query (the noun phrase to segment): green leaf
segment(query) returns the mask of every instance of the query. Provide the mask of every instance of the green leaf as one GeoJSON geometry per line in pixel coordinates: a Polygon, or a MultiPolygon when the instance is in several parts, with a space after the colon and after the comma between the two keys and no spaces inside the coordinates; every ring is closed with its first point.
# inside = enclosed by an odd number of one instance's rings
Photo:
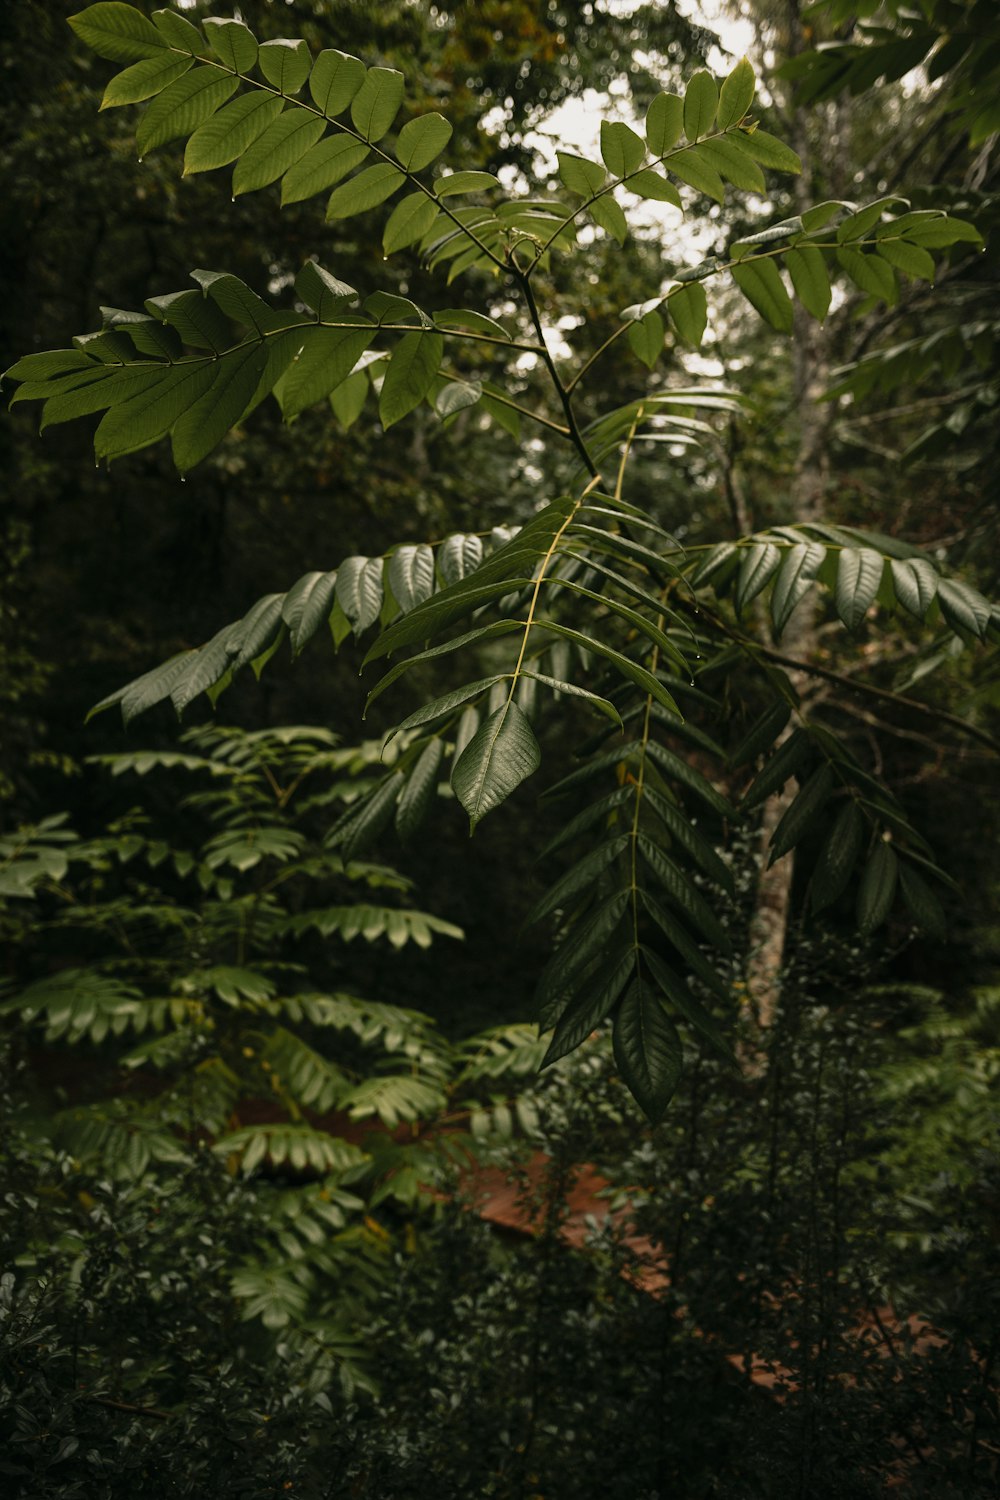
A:
{"type": "Polygon", "coordinates": [[[823,253],[814,246],[804,246],[788,249],[784,258],[798,299],[810,314],[822,323],[828,313],[832,295],[830,282],[823,253]]]}
{"type": "Polygon", "coordinates": [[[731,819],[735,817],[734,808],[700,772],[672,750],[653,739],[647,743],[647,754],[665,772],[691,789],[721,817],[731,819]]]}
{"type": "Polygon", "coordinates": [[[669,203],[678,208],[682,208],[682,202],[679,194],[672,184],[660,173],[650,169],[645,169],[630,176],[624,185],[627,190],[644,199],[669,203]]]}
{"type": "Polygon", "coordinates": [[[441,212],[434,199],[421,192],[414,192],[401,199],[393,210],[383,232],[383,251],[387,255],[421,240],[438,218],[441,212]]]}
{"type": "Polygon", "coordinates": [[[702,142],[697,149],[702,159],[717,172],[722,179],[743,190],[763,195],[766,191],[766,184],[760,169],[734,141],[727,137],[722,139],[715,138],[702,142]]]}
{"type": "Polygon", "coordinates": [[[443,354],[443,338],[438,332],[414,332],[403,336],[390,359],[379,398],[379,414],[383,427],[387,429],[415,409],[429,391],[438,371],[443,354]]]}
{"type": "Polygon", "coordinates": [[[567,189],[581,198],[588,198],[601,189],[606,181],[606,171],[602,165],[571,153],[557,152],[559,178],[567,189]]]}
{"type": "Polygon", "coordinates": [[[883,558],[873,550],[865,548],[846,548],[840,553],[835,593],[835,607],[840,618],[850,631],[856,630],[863,621],[868,610],[876,598],[883,575],[883,558]]]}
{"type": "Polygon", "coordinates": [[[793,307],[774,259],[762,259],[740,263],[731,268],[731,274],[746,298],[769,324],[780,332],[787,334],[792,332],[794,320],[793,307]]]}
{"type": "Polygon", "coordinates": [[[440,114],[435,112],[424,115],[409,121],[399,132],[396,148],[396,157],[405,168],[412,173],[421,170],[437,158],[448,143],[452,135],[452,125],[440,114]]]}
{"type": "Polygon", "coordinates": [[[776,631],[780,636],[796,605],[811,586],[818,571],[825,559],[826,549],[819,543],[798,543],[788,549],[775,580],[771,601],[771,611],[776,631]]]}
{"type": "Polygon", "coordinates": [[[635,962],[634,950],[630,946],[623,951],[613,954],[588,981],[584,989],[571,1000],[556,1024],[553,1037],[541,1063],[541,1067],[549,1066],[581,1045],[607,1017],[618,1001],[634,970],[635,962]]]}
{"type": "Polygon", "coordinates": [[[741,121],[748,111],[753,101],[755,89],[755,78],[754,71],[747,58],[743,57],[723,82],[720,94],[717,121],[718,129],[725,130],[741,121]]]}
{"type": "Polygon", "coordinates": [[[351,118],[354,125],[365,140],[374,143],[381,139],[391,127],[403,98],[404,88],[404,76],[400,71],[379,67],[375,67],[368,70],[360,89],[351,102],[351,118]]]}
{"type": "Polygon", "coordinates": [[[957,579],[940,579],[938,583],[937,596],[942,613],[947,623],[956,629],[965,631],[984,640],[992,617],[991,604],[972,587],[957,579]]]}
{"type": "Polygon", "coordinates": [[[361,413],[369,390],[369,378],[366,370],[362,369],[354,372],[329,394],[331,407],[342,429],[346,432],[354,425],[361,413]]]}
{"type": "Polygon", "coordinates": [[[310,92],[315,103],[327,118],[333,119],[345,111],[358,92],[365,80],[366,70],[363,63],[357,58],[334,49],[326,49],[317,56],[309,77],[310,92]]]}
{"type": "Polygon", "coordinates": [[[638,168],[646,157],[646,148],[642,139],[623,122],[609,122],[602,120],[600,126],[600,146],[602,158],[609,172],[616,178],[624,177],[638,168]]]}
{"type": "Polygon", "coordinates": [[[510,681],[511,673],[497,673],[485,678],[468,683],[422,705],[393,728],[386,736],[386,743],[399,734],[434,723],[450,714],[454,709],[478,698],[498,683],[510,681]]]}
{"type": "Polygon", "coordinates": [[[620,728],[625,728],[619,711],[610,701],[583,687],[560,678],[556,678],[527,668],[521,668],[521,678],[534,682],[538,682],[548,687],[558,694],[582,698],[620,728]]]}
{"type": "Polygon", "coordinates": [[[438,198],[492,190],[500,187],[499,180],[492,174],[482,171],[462,171],[449,174],[438,179],[434,184],[434,192],[438,198]]]}
{"type": "Polygon", "coordinates": [[[638,975],[626,991],[615,1018],[613,1037],[614,1057],[622,1078],[647,1117],[654,1125],[662,1118],[679,1082],[683,1065],[683,1053],[679,1036],[658,995],[647,981],[638,975]]]}
{"type": "Polygon", "coordinates": [[[152,13],[152,20],[157,29],[171,47],[183,50],[193,56],[204,55],[204,42],[201,34],[195,25],[174,11],[162,9],[152,13]]]}
{"type": "Polygon", "coordinates": [[[389,585],[396,600],[403,612],[408,612],[431,596],[435,588],[435,564],[433,549],[425,544],[400,546],[389,559],[388,577],[389,585]]]}
{"type": "Polygon", "coordinates": [[[977,228],[971,223],[949,215],[916,225],[906,231],[908,239],[914,243],[929,248],[946,248],[956,243],[963,242],[978,245],[982,244],[982,236],[977,228]]]}
{"type": "Polygon", "coordinates": [[[477,381],[453,381],[444,386],[434,397],[434,408],[442,420],[479,403],[482,396],[482,385],[477,381]]]}
{"type": "Polygon", "coordinates": [[[282,38],[265,42],[259,45],[257,62],[261,73],[282,95],[289,97],[298,94],[310,73],[312,60],[308,45],[303,39],[290,40],[282,38]]]}
{"type": "Polygon", "coordinates": [[[307,110],[294,107],[286,110],[256,139],[239,161],[234,172],[232,188],[233,197],[268,186],[301,159],[309,149],[315,145],[325,128],[324,122],[307,110]]]}
{"type": "Polygon", "coordinates": [[[659,680],[643,666],[603,642],[555,621],[536,619],[535,627],[550,631],[572,641],[584,650],[599,656],[610,662],[620,674],[633,682],[654,699],[680,718],[681,714],[675,700],[659,680]]]}
{"type": "Polygon", "coordinates": [[[664,850],[645,833],[640,833],[637,838],[637,845],[647,864],[659,881],[672,902],[684,912],[709,942],[725,954],[731,951],[728,935],[708,903],[698,890],[689,875],[667,856],[664,850]]]}
{"type": "Polygon", "coordinates": [[[877,253],[892,266],[912,278],[918,278],[933,282],[935,275],[935,262],[927,250],[900,240],[886,239],[880,237],[877,246],[877,253]]]}
{"type": "Polygon", "coordinates": [[[796,774],[809,755],[810,743],[808,735],[802,729],[797,729],[783,742],[766,762],[744,797],[742,804],[744,811],[750,811],[762,804],[769,797],[782,789],[791,775],[796,774]]]}
{"type": "MultiPolygon", "coordinates": [[[[741,149],[762,165],[773,170],[796,174],[800,173],[802,169],[801,160],[793,150],[776,138],[765,131],[758,129],[751,132],[741,131],[739,143],[741,149]]],[[[808,230],[817,226],[813,223],[807,223],[803,214],[803,223],[808,230]]]]}
{"type": "Polygon", "coordinates": [[[682,339],[693,348],[700,348],[707,323],[707,297],[703,286],[695,281],[670,294],[667,303],[669,313],[682,339]]]}
{"type": "Polygon", "coordinates": [[[864,936],[870,936],[886,919],[893,903],[898,875],[898,861],[895,853],[888,842],[880,839],[866,865],[859,888],[857,902],[857,916],[859,929],[864,936]]]}
{"type": "Polygon", "coordinates": [[[178,57],[172,53],[160,53],[153,57],[145,58],[120,73],[110,80],[105,90],[100,107],[101,110],[128,105],[141,102],[161,92],[170,82],[186,73],[192,65],[191,57],[178,57]]]}
{"type": "Polygon", "coordinates": [[[240,74],[248,74],[256,63],[258,56],[258,44],[252,32],[241,22],[234,19],[206,18],[202,24],[209,43],[216,55],[227,67],[240,74]]]}
{"type": "Polygon", "coordinates": [[[358,637],[378,619],[383,599],[383,580],[384,564],[382,558],[369,558],[362,556],[353,556],[346,559],[338,569],[335,589],[336,599],[358,637]]]}
{"type": "Polygon", "coordinates": [[[596,224],[613,237],[621,246],[628,237],[628,226],[624,213],[612,195],[606,194],[589,205],[588,211],[596,224]]]}
{"type": "Polygon", "coordinates": [[[466,309],[446,309],[434,312],[433,319],[436,326],[445,330],[466,330],[486,334],[509,341],[512,335],[496,320],[478,312],[466,309]]]}
{"type": "Polygon", "coordinates": [[[386,827],[392,818],[403,783],[403,776],[397,771],[390,774],[363,806],[346,824],[339,825],[329,837],[330,846],[340,848],[345,864],[357,858],[368,849],[386,827]]]}
{"type": "Polygon", "coordinates": [[[708,841],[702,837],[683,810],[671,802],[653,787],[647,784],[643,789],[643,798],[655,812],[676,843],[686,850],[705,873],[718,885],[732,894],[735,890],[731,870],[722,860],[708,841]]]}
{"type": "Polygon", "coordinates": [[[379,163],[365,169],[333,191],[328,203],[326,214],[328,220],[344,219],[366,211],[386,201],[405,181],[404,174],[389,163],[379,163]]]}
{"type": "Polygon", "coordinates": [[[630,842],[630,834],[622,834],[603,843],[575,863],[566,874],[553,884],[533,909],[527,921],[533,924],[564,906],[575,896],[599,882],[604,874],[623,852],[630,842]]]}
{"type": "Polygon", "coordinates": [[[371,344],[375,336],[375,328],[342,329],[321,327],[309,330],[309,338],[303,340],[301,349],[283,376],[278,392],[284,416],[289,421],[308,407],[321,401],[349,375],[360,357],[371,344]]]}
{"type": "Polygon", "coordinates": [[[136,140],[140,155],[175,138],[188,135],[212,116],[231,96],[239,86],[237,78],[224,74],[220,76],[218,69],[210,66],[196,66],[172,83],[149,104],[137,128],[136,140]]]}
{"type": "Polygon", "coordinates": [[[909,559],[890,559],[890,568],[895,594],[900,604],[910,613],[920,620],[924,620],[936,596],[940,579],[935,569],[925,558],[909,559]]]}
{"type": "Polygon", "coordinates": [[[113,61],[128,62],[157,56],[165,50],[167,44],[154,26],[134,6],[111,0],[104,0],[69,18],[69,23],[79,38],[98,55],[113,61]]]}
{"type": "Polygon", "coordinates": [[[539,746],[528,720],[513,701],[509,701],[490,716],[480,727],[457,761],[452,776],[453,788],[468,815],[473,830],[485,815],[505,800],[540,765],[541,757],[539,746]]]}
{"type": "Polygon", "coordinates": [[[295,289],[298,296],[314,311],[321,322],[333,320],[349,306],[356,304],[358,295],[354,288],[336,278],[316,261],[310,259],[304,265],[296,278],[295,289]]]}
{"type": "Polygon", "coordinates": [[[211,452],[240,420],[253,395],[267,359],[267,350],[259,344],[236,350],[217,361],[213,380],[206,393],[180,416],[171,431],[172,450],[175,465],[182,473],[193,467],[211,452]]]}
{"type": "Polygon", "coordinates": [[[671,970],[654,950],[643,945],[642,955],[652,972],[653,979],[672,1006],[714,1047],[717,1053],[732,1063],[736,1062],[735,1054],[710,1013],[693,995],[685,982],[671,970]]]}
{"type": "Polygon", "coordinates": [[[833,772],[829,764],[823,763],[804,784],[784,813],[777,826],[771,839],[768,865],[770,866],[796,846],[815,824],[833,789],[834,783],[833,772]]]}
{"type": "Polygon", "coordinates": [[[719,104],[719,91],[714,78],[706,70],[700,70],[692,76],[685,93],[683,110],[684,130],[687,140],[693,143],[710,130],[715,120],[719,104]]]}
{"type": "Polygon", "coordinates": [[[847,885],[861,849],[865,826],[865,820],[853,796],[842,807],[822,851],[813,874],[810,889],[810,901],[813,912],[821,911],[835,902],[847,885]]]}
{"type": "Polygon", "coordinates": [[[235,674],[264,652],[281,631],[284,595],[272,594],[260,599],[231,631],[226,641],[227,649],[232,657],[231,671],[235,674]]]}
{"type": "Polygon", "coordinates": [[[875,254],[865,254],[853,249],[841,247],[836,250],[837,260],[860,290],[884,300],[892,306],[898,299],[898,284],[892,267],[875,254]]]}
{"type": "Polygon", "coordinates": [[[715,994],[724,1002],[732,1002],[732,992],[722,977],[705,956],[682,924],[662,906],[648,889],[639,889],[639,896],[643,906],[664,935],[685,961],[692,972],[715,994]]]}
{"type": "Polygon", "coordinates": [[[427,743],[410,774],[396,806],[395,826],[400,839],[405,843],[409,842],[420,829],[436,793],[439,772],[444,752],[443,741],[438,737],[434,737],[427,743]]]}
{"type": "Polygon", "coordinates": [[[184,174],[189,175],[227,165],[239,158],[281,113],[284,107],[282,100],[270,94],[254,93],[244,95],[219,110],[192,134],[185,149],[184,174]]]}
{"type": "Polygon", "coordinates": [[[753,760],[760,754],[771,747],[789,720],[791,713],[791,708],[789,703],[782,699],[771,705],[749,730],[743,740],[739,743],[730,756],[730,765],[737,768],[753,760]]]}
{"type": "Polygon", "coordinates": [[[935,893],[918,874],[903,861],[899,867],[899,877],[904,901],[918,925],[940,941],[944,941],[948,936],[947,922],[944,911],[935,893]]]}
{"type": "Polygon", "coordinates": [[[650,152],[659,159],[676,144],[682,133],[684,121],[684,102],[678,95],[662,92],[653,99],[645,119],[646,139],[650,152]]]}
{"type": "Polygon", "coordinates": [[[285,596],[282,611],[283,618],[289,629],[293,655],[297,656],[309,639],[332,610],[336,580],[336,571],[308,573],[298,580],[285,596]]]}
{"type": "Polygon", "coordinates": [[[662,317],[656,310],[651,310],[640,320],[631,322],[628,333],[629,345],[638,359],[650,370],[654,367],[663,350],[665,335],[665,329],[662,317]]]}
{"type": "Polygon", "coordinates": [[[725,188],[720,176],[698,147],[692,147],[671,155],[666,164],[671,172],[681,180],[698,191],[711,197],[720,204],[724,202],[725,188]]]}
{"type": "Polygon", "coordinates": [[[744,549],[735,592],[735,605],[739,614],[765,588],[781,562],[782,550],[771,542],[752,543],[744,549]]]}
{"type": "Polygon", "coordinates": [[[474,534],[456,533],[446,539],[438,550],[437,563],[441,576],[446,584],[452,584],[460,581],[478,568],[483,558],[483,547],[481,538],[474,534]]]}

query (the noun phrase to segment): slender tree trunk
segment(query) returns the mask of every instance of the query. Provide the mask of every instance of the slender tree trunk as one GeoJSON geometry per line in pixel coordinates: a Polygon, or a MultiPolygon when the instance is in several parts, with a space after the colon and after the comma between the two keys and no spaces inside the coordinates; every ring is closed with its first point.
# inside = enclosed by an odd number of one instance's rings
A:
{"type": "MultiPolygon", "coordinates": [[[[828,446],[833,414],[832,405],[819,402],[830,372],[830,335],[826,325],[818,325],[796,304],[793,337],[793,369],[792,398],[798,417],[799,436],[796,459],[787,490],[793,522],[801,524],[824,519],[829,475],[828,446]]],[[[771,838],[797,789],[791,784],[783,794],[766,802],[760,833],[761,875],[751,927],[752,947],[747,976],[751,1007],[762,1032],[773,1024],[780,998],[780,979],[790,918],[795,852],[766,868],[771,838]]],[[[808,660],[816,650],[818,610],[815,592],[810,589],[796,609],[783,634],[782,651],[799,660],[808,660]]],[[[813,200],[817,178],[805,112],[787,104],[788,136],[803,163],[802,175],[796,179],[797,208],[801,211],[813,200]]],[[[805,46],[798,0],[788,0],[785,21],[788,30],[781,50],[792,57],[805,46]]],[[[816,689],[815,681],[793,671],[792,684],[805,702],[816,689]]],[[[843,122],[839,105],[830,105],[828,139],[839,138],[843,122]]],[[[828,173],[832,163],[825,158],[824,165],[828,173]]]]}

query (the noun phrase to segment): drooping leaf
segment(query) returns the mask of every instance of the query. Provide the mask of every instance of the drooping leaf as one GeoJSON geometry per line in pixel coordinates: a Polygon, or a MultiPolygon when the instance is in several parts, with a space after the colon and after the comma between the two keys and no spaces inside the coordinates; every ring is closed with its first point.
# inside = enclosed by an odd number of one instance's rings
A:
{"type": "Polygon", "coordinates": [[[792,304],[777,266],[772,259],[758,259],[753,261],[740,263],[732,267],[731,274],[742,292],[764,319],[779,332],[787,334],[792,332],[794,317],[792,304]]]}
{"type": "Polygon", "coordinates": [[[947,920],[942,906],[936,894],[905,860],[899,863],[899,878],[904,902],[919,926],[941,942],[947,938],[947,920]]]}
{"type": "Polygon", "coordinates": [[[308,407],[322,400],[346,378],[375,337],[375,329],[360,327],[356,329],[320,328],[312,330],[283,376],[277,392],[286,420],[292,419],[308,407]]]}
{"type": "Polygon", "coordinates": [[[644,318],[632,322],[629,327],[628,336],[629,345],[638,359],[650,370],[654,367],[663,350],[665,334],[664,322],[659,312],[654,309],[645,314],[644,318]]]}
{"type": "Polygon", "coordinates": [[[557,152],[559,177],[567,190],[582,198],[589,198],[603,187],[607,176],[605,168],[600,164],[570,153],[557,152]]]}
{"type": "Polygon", "coordinates": [[[749,811],[760,805],[769,797],[782,789],[791,775],[796,774],[810,754],[810,743],[808,735],[802,729],[797,729],[784,741],[766,762],[745,796],[742,804],[745,811],[749,811]]]}
{"type": "Polygon", "coordinates": [[[559,1018],[541,1066],[548,1066],[573,1051],[584,1042],[609,1014],[619,999],[634,970],[635,961],[633,947],[628,946],[622,951],[615,952],[603,962],[597,972],[575,996],[559,1018]]]}
{"type": "Polygon", "coordinates": [[[662,1118],[679,1082],[683,1065],[683,1050],[676,1030],[655,990],[647,980],[640,975],[635,977],[623,997],[615,1019],[613,1034],[613,1048],[616,1063],[624,1081],[649,1120],[655,1124],[662,1118]]]}
{"type": "Polygon", "coordinates": [[[826,556],[825,548],[819,543],[796,543],[788,549],[776,576],[771,599],[771,611],[776,631],[780,635],[788,622],[795,607],[811,586],[826,556]]]}
{"type": "Polygon", "coordinates": [[[772,746],[787,723],[791,714],[791,705],[782,698],[769,707],[750,729],[731,754],[730,762],[733,767],[737,768],[753,760],[760,754],[772,746]]]}
{"type": "Polygon", "coordinates": [[[510,680],[510,674],[496,673],[463,685],[437,698],[427,701],[393,728],[387,736],[387,742],[396,735],[432,724],[445,717],[458,707],[480,697],[496,684],[510,680]]]}
{"type": "Polygon", "coordinates": [[[869,936],[884,922],[890,911],[895,894],[898,872],[898,860],[888,841],[879,840],[866,865],[858,891],[857,906],[857,916],[859,929],[864,936],[869,936]]]}
{"type": "Polygon", "coordinates": [[[920,620],[924,620],[936,596],[940,578],[930,562],[924,559],[893,559],[889,563],[896,597],[906,610],[920,620]]]}
{"type": "Polygon", "coordinates": [[[444,751],[443,742],[439,737],[434,737],[425,746],[409,776],[396,806],[395,823],[396,830],[401,840],[406,843],[414,837],[422,825],[436,792],[437,782],[444,751]]]}
{"type": "Polygon", "coordinates": [[[795,292],[799,300],[809,313],[820,321],[824,321],[829,310],[832,297],[832,290],[823,252],[813,246],[806,245],[787,250],[785,260],[795,292]]]}
{"type": "Polygon", "coordinates": [[[668,857],[663,848],[643,832],[637,836],[637,846],[650,869],[657,878],[673,904],[679,907],[709,942],[722,952],[727,954],[732,950],[728,935],[709,904],[697,888],[689,874],[668,857]]]}
{"type": "Polygon", "coordinates": [[[256,65],[258,54],[258,44],[252,32],[239,20],[209,17],[202,23],[211,48],[226,66],[241,74],[247,74],[256,65]]]}
{"type": "Polygon", "coordinates": [[[388,428],[415,409],[428,393],[435,378],[443,355],[443,337],[437,332],[413,332],[403,336],[390,360],[379,397],[379,413],[383,427],[388,428]]]}
{"type": "Polygon", "coordinates": [[[794,848],[816,823],[833,789],[835,777],[829,764],[823,763],[804,784],[784,813],[772,835],[768,862],[769,866],[794,848]]]}
{"type": "Polygon", "coordinates": [[[428,545],[403,545],[393,553],[389,562],[388,579],[393,595],[403,612],[407,612],[431,596],[435,586],[435,568],[433,551],[428,545]]]}
{"type": "Polygon", "coordinates": [[[452,787],[469,816],[473,830],[483,817],[507,798],[528,777],[537,769],[541,761],[540,749],[529,721],[513,701],[509,701],[490,716],[480,727],[456,763],[452,777],[452,787]]]}
{"type": "Polygon", "coordinates": [[[860,852],[864,833],[865,820],[853,796],[842,807],[822,851],[813,874],[810,889],[811,907],[817,913],[835,902],[846,887],[860,852]]]}
{"type": "Polygon", "coordinates": [[[707,323],[707,297],[703,286],[696,282],[691,282],[670,294],[667,305],[671,317],[682,339],[693,348],[700,348],[707,323]]]}
{"type": "Polygon", "coordinates": [[[769,542],[752,543],[745,549],[736,586],[735,601],[737,611],[741,613],[752,600],[765,588],[781,562],[782,553],[779,547],[769,542]]]}
{"type": "Polygon", "coordinates": [[[849,630],[856,630],[863,621],[868,610],[874,601],[881,582],[883,571],[883,559],[878,553],[866,548],[846,548],[840,553],[835,593],[835,605],[839,616],[849,630]]]}
{"type": "Polygon", "coordinates": [[[336,571],[307,573],[285,595],[282,614],[289,630],[293,654],[297,655],[329,614],[333,606],[336,577],[336,571]]]}
{"type": "MultiPolygon", "coordinates": [[[[801,160],[793,150],[768,132],[758,129],[752,132],[741,132],[740,141],[741,148],[760,164],[773,170],[796,174],[800,173],[802,169],[801,160]]],[[[812,229],[815,225],[804,220],[805,228],[812,229]]]]}
{"type": "Polygon", "coordinates": [[[378,619],[383,599],[383,578],[384,564],[381,558],[369,558],[362,556],[353,556],[346,559],[338,568],[335,589],[336,599],[358,637],[378,619]]]}
{"type": "Polygon", "coordinates": [[[178,418],[171,431],[172,452],[175,465],[182,473],[193,467],[211,452],[239,421],[252,398],[267,360],[267,349],[259,344],[236,349],[216,362],[212,381],[207,391],[178,418]]]}

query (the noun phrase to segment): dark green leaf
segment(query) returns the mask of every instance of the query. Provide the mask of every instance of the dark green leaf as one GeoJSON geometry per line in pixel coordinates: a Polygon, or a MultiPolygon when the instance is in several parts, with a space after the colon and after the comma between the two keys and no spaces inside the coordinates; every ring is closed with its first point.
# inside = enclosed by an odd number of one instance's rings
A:
{"type": "Polygon", "coordinates": [[[857,902],[857,916],[859,929],[864,936],[870,936],[885,920],[891,908],[895,893],[898,871],[898,860],[888,841],[880,840],[866,865],[859,888],[857,902]]]}
{"type": "Polygon", "coordinates": [[[693,348],[700,347],[707,323],[707,297],[703,286],[696,282],[692,282],[671,293],[667,303],[669,313],[682,339],[693,348]]]}
{"type": "Polygon", "coordinates": [[[724,818],[733,819],[736,815],[732,806],[703,775],[680,756],[655,740],[650,740],[647,745],[647,753],[659,768],[694,791],[698,796],[724,818]]]}
{"type": "Polygon", "coordinates": [[[750,729],[731,754],[730,763],[735,768],[750,762],[770,747],[787,724],[791,714],[791,705],[784,700],[779,700],[770,706],[750,729]]]}
{"type": "Polygon", "coordinates": [[[919,875],[905,862],[899,864],[899,876],[904,902],[919,926],[941,942],[947,939],[947,922],[944,911],[935,893],[919,875]]]}
{"type": "Polygon", "coordinates": [[[797,298],[811,315],[822,322],[829,311],[832,295],[831,285],[823,252],[812,246],[789,248],[784,257],[797,298]]]}
{"type": "Polygon", "coordinates": [[[573,1051],[586,1040],[608,1015],[618,1001],[634,969],[635,959],[634,951],[630,945],[624,951],[613,954],[588,981],[583,991],[575,996],[558,1020],[552,1039],[541,1063],[542,1067],[548,1066],[573,1051]]]}
{"type": "Polygon", "coordinates": [[[656,900],[650,891],[640,888],[639,897],[644,908],[696,976],[723,1001],[732,1002],[732,992],[718,972],[703,954],[682,924],[656,900]]]}
{"type": "Polygon", "coordinates": [[[810,746],[809,736],[802,729],[796,729],[779,747],[765,764],[743,799],[743,809],[748,812],[760,805],[769,797],[782,789],[791,775],[796,773],[808,757],[810,746]]]}
{"type": "Polygon", "coordinates": [[[764,319],[778,331],[787,334],[792,332],[794,318],[793,307],[774,259],[760,259],[742,262],[732,267],[731,274],[742,292],[764,319]]]}
{"type": "Polygon", "coordinates": [[[643,797],[658,816],[675,842],[687,851],[706,874],[717,884],[728,892],[733,893],[734,887],[732,873],[713,848],[701,835],[684,812],[649,784],[643,787],[643,797]]]}
{"type": "Polygon", "coordinates": [[[692,1026],[698,1033],[710,1042],[717,1052],[729,1062],[735,1063],[736,1059],[733,1050],[708,1010],[695,998],[688,986],[660,957],[655,951],[644,946],[642,950],[642,958],[649,966],[654,981],[671,1004],[692,1026]]]}
{"type": "Polygon", "coordinates": [[[724,953],[730,953],[731,946],[726,931],[687,873],[674,863],[660,846],[644,833],[640,833],[637,840],[638,846],[649,867],[656,876],[672,902],[681,909],[700,930],[707,940],[724,953]]]}
{"type": "Polygon", "coordinates": [[[771,838],[768,866],[796,846],[816,823],[834,787],[834,774],[829,764],[823,763],[801,788],[782,816],[771,838]]]}
{"type": "Polygon", "coordinates": [[[175,465],[182,473],[193,467],[211,452],[240,420],[254,393],[267,360],[267,350],[260,343],[232,351],[216,362],[212,382],[207,391],[179,417],[171,430],[172,451],[175,465]]]}
{"type": "Polygon", "coordinates": [[[452,775],[452,787],[469,816],[472,830],[484,816],[508,797],[540,765],[541,757],[537,741],[528,720],[513,701],[508,701],[483,723],[456,763],[452,775]]]}
{"type": "Polygon", "coordinates": [[[860,852],[865,828],[865,820],[855,800],[851,797],[842,807],[822,851],[813,874],[810,890],[812,910],[819,912],[836,901],[846,887],[860,852]]]}
{"type": "Polygon", "coordinates": [[[497,683],[510,680],[510,674],[497,673],[485,678],[468,683],[422,705],[393,728],[386,737],[387,742],[397,735],[432,723],[448,715],[456,708],[472,700],[477,699],[497,683]]]}
{"type": "Polygon", "coordinates": [[[347,377],[375,337],[375,328],[355,329],[321,328],[310,329],[298,353],[283,376],[277,391],[285,418],[291,419],[308,407],[322,400],[347,377]]]}
{"type": "Polygon", "coordinates": [[[661,1119],[675,1091],[682,1072],[683,1056],[680,1040],[656,992],[642,977],[636,977],[624,995],[615,1018],[613,1037],[614,1056],[623,1080],[650,1121],[655,1124],[661,1119]]]}
{"type": "Polygon", "coordinates": [[[442,740],[435,736],[425,746],[407,780],[396,807],[395,824],[398,835],[404,843],[409,842],[420,829],[436,793],[439,770],[442,762],[444,749],[442,740]]]}

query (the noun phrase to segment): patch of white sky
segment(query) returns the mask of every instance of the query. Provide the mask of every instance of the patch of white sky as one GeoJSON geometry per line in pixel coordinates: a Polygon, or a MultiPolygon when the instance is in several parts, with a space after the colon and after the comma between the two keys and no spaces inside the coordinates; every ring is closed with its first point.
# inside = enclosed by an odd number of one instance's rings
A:
{"type": "MultiPolygon", "coordinates": [[[[589,88],[581,96],[564,101],[525,137],[524,144],[534,152],[542,171],[553,176],[557,170],[557,151],[566,150],[599,162],[601,120],[620,120],[643,134],[643,123],[633,106],[627,78],[618,78],[606,93],[589,88]]],[[[695,223],[672,206],[651,200],[630,201],[629,226],[646,234],[659,236],[676,269],[694,265],[705,258],[718,239],[718,210],[711,210],[708,220],[695,223]]],[[[751,52],[757,35],[752,22],[721,0],[678,0],[677,8],[689,21],[715,33],[719,40],[710,50],[706,61],[713,74],[723,78],[741,57],[751,52]]],[[[633,54],[634,62],[655,76],[660,68],[664,73],[664,88],[675,89],[679,84],[656,55],[639,48],[633,54]]],[[[686,361],[691,374],[718,377],[723,366],[708,354],[691,354],[686,361]]],[[[626,19],[639,8],[640,0],[603,0],[603,10],[626,19]]],[[[567,344],[553,335],[549,343],[556,357],[567,357],[571,351],[567,344]]],[[[503,109],[483,121],[484,130],[503,128],[503,109]]],[[[515,169],[499,174],[509,188],[522,187],[515,169]]],[[[577,236],[582,244],[595,237],[593,228],[583,224],[577,236]]],[[[580,318],[567,316],[558,325],[564,332],[579,325],[580,318]]],[[[673,278],[667,276],[659,290],[661,294],[671,285],[673,278]]],[[[770,207],[766,202],[755,203],[764,212],[770,207]]],[[[525,363],[532,363],[535,356],[525,356],[525,363]]]]}

